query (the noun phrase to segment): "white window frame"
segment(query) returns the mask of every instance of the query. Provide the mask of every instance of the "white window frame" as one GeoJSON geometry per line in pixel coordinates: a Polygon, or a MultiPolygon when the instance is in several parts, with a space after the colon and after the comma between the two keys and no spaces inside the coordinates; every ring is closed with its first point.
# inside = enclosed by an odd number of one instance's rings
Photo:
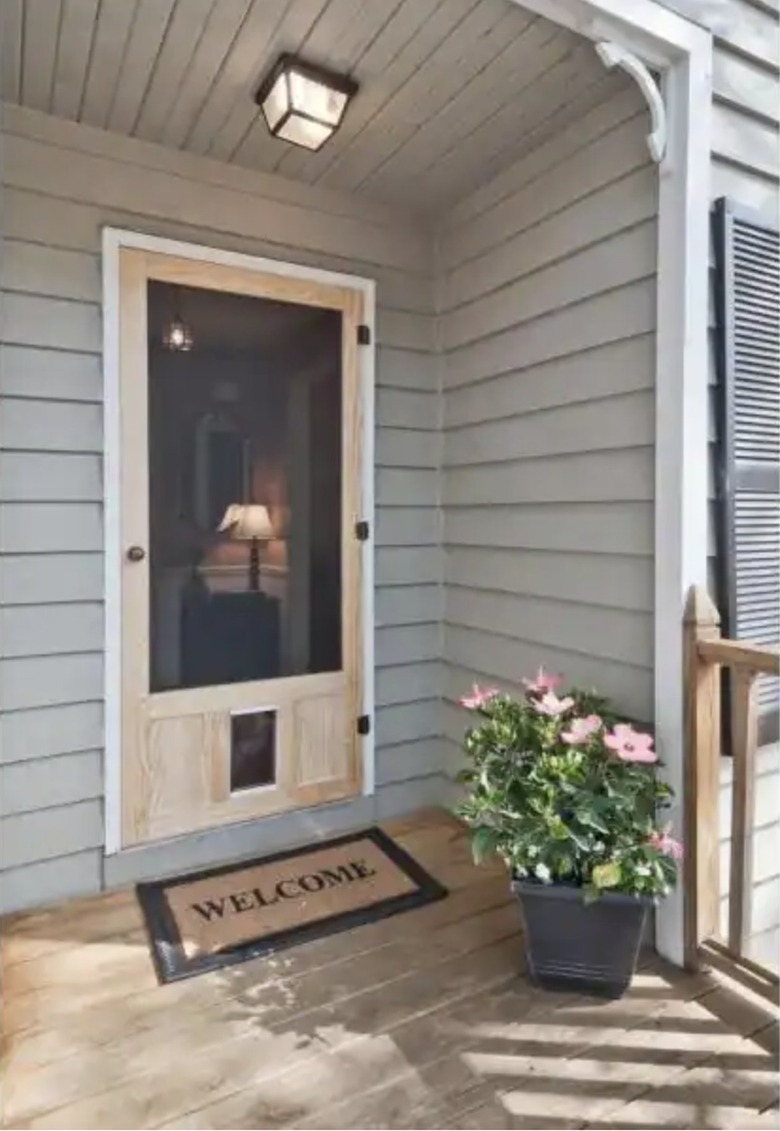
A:
{"type": "MultiPolygon", "coordinates": [[[[654,716],[657,745],[678,800],[670,816],[678,830],[683,829],[686,810],[684,688],[682,625],[686,596],[691,585],[707,585],[708,342],[707,338],[712,72],[712,37],[709,31],[674,13],[657,0],[513,0],[521,6],[596,42],[606,40],[620,44],[661,75],[668,130],[666,154],[659,168],[656,366],[655,393],[654,716]]],[[[694,878],[683,875],[675,893],[661,904],[656,915],[656,945],[661,954],[681,966],[684,958],[684,892],[694,878]]]]}
{"type": "MultiPolygon", "coordinates": [[[[103,307],[104,481],[105,689],[105,855],[128,855],[138,849],[121,847],[121,667],[122,615],[121,582],[124,547],[121,540],[120,453],[121,432],[119,338],[120,293],[119,276],[120,249],[128,248],[358,290],[364,299],[364,322],[369,328],[371,345],[358,351],[362,420],[361,483],[362,519],[369,522],[372,536],[375,530],[374,474],[375,362],[376,284],[370,279],[212,247],[153,236],[134,231],[105,227],[102,233],[103,307]]],[[[362,650],[362,712],[372,719],[370,733],[362,738],[363,796],[375,793],[374,536],[361,544],[363,633],[362,650]]]]}

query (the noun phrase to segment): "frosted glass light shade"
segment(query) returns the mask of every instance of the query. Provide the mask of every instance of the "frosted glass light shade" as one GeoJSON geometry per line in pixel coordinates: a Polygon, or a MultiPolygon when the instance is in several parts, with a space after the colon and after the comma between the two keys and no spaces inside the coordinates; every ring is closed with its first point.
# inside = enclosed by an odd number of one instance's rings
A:
{"type": "Polygon", "coordinates": [[[341,123],[349,100],[357,90],[357,84],[349,78],[302,61],[291,55],[282,55],[262,83],[256,95],[256,102],[260,105],[267,125],[272,135],[310,150],[317,150],[329,139],[341,123]]]}
{"type": "Polygon", "coordinates": [[[291,114],[279,129],[276,136],[305,148],[317,151],[333,133],[333,128],[324,124],[291,114]]]}

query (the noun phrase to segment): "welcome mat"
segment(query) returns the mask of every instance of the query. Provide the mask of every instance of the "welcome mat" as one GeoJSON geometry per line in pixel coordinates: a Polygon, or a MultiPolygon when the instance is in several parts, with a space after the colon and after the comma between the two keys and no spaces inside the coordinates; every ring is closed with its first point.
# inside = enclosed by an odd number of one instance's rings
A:
{"type": "Polygon", "coordinates": [[[152,954],[159,980],[165,983],[240,962],[393,915],[444,897],[448,892],[387,835],[376,827],[290,851],[136,887],[146,921],[152,954]]]}

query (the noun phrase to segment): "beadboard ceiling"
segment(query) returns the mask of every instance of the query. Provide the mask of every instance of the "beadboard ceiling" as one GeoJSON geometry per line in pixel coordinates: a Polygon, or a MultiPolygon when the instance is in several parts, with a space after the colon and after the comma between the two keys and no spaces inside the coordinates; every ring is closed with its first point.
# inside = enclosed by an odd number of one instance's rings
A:
{"type": "Polygon", "coordinates": [[[414,211],[431,212],[465,195],[617,88],[620,77],[605,72],[588,43],[506,0],[1,0],[0,15],[2,98],[101,128],[241,165],[384,200],[414,211]],[[300,52],[304,57],[354,75],[361,87],[337,135],[318,153],[309,153],[269,136],[252,96],[262,76],[281,50],[300,52]]]}

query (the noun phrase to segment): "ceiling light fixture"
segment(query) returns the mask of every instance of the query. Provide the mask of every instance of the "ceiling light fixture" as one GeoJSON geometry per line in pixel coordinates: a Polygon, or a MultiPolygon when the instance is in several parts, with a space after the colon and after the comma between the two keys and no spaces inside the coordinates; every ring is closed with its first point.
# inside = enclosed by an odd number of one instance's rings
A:
{"type": "Polygon", "coordinates": [[[341,124],[349,101],[357,91],[359,85],[350,78],[302,60],[293,55],[283,53],[258,88],[255,100],[261,108],[268,128],[273,136],[311,150],[318,150],[333,134],[341,124]]]}

